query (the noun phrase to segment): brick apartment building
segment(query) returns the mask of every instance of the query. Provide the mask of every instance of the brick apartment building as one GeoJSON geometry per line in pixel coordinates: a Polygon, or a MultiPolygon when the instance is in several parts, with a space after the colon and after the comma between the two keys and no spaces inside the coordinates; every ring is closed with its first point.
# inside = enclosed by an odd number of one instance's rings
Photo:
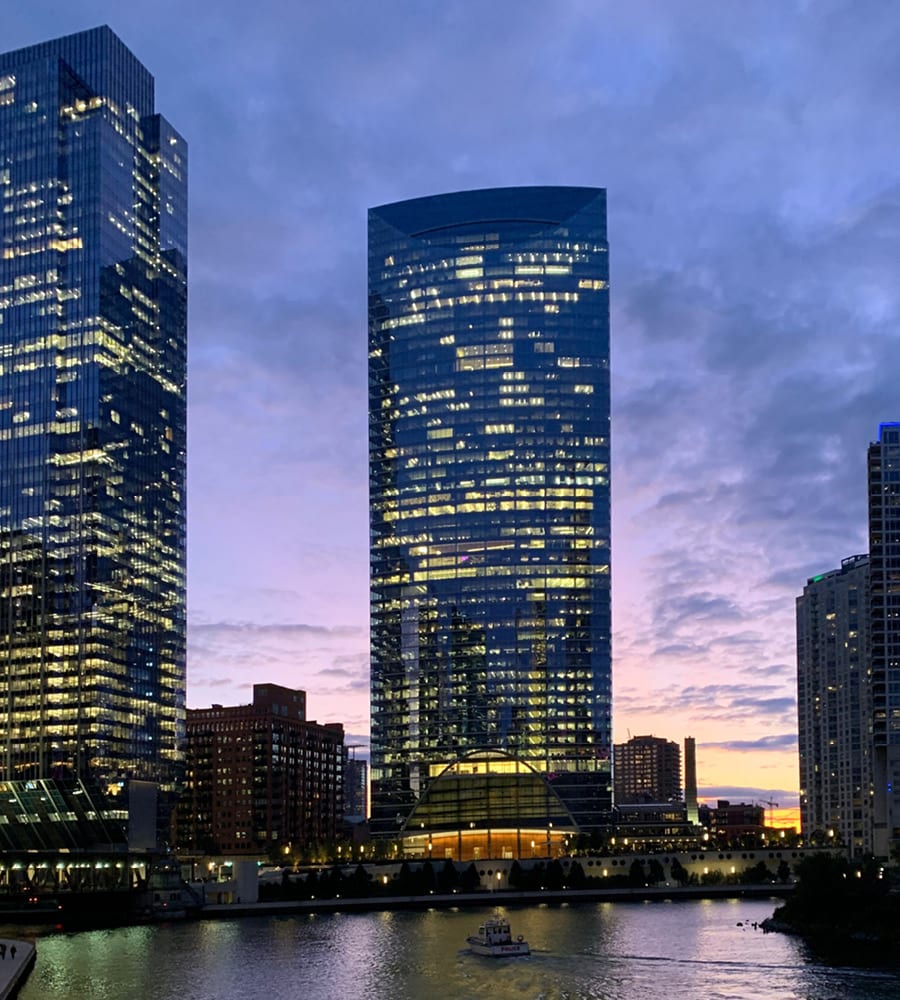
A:
{"type": "Polygon", "coordinates": [[[340,838],[343,822],[343,792],[344,732],[341,723],[320,724],[306,719],[306,693],[272,684],[258,684],[253,687],[253,704],[187,710],[186,784],[177,809],[174,833],[175,849],[184,854],[229,854],[268,857],[297,855],[340,838]]]}
{"type": "Polygon", "coordinates": [[[614,800],[617,805],[644,803],[662,803],[682,799],[681,770],[681,752],[677,743],[650,735],[634,736],[624,743],[614,745],[614,766],[613,770],[614,800]]]}

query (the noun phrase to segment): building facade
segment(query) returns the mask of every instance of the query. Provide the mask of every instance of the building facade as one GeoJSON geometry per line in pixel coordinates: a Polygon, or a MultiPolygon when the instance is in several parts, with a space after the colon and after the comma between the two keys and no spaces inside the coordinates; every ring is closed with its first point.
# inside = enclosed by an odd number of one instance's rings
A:
{"type": "Polygon", "coordinates": [[[234,854],[285,860],[337,842],[343,833],[344,734],[342,724],[320,724],[306,719],[306,693],[272,684],[256,684],[251,705],[213,707],[187,711],[187,762],[184,789],[178,803],[174,835],[177,850],[188,855],[234,854]]]}
{"type": "Polygon", "coordinates": [[[871,735],[872,709],[869,670],[869,557],[864,554],[842,560],[841,568],[810,578],[796,604],[797,638],[798,740],[800,771],[801,832],[808,838],[817,833],[825,837],[830,829],[850,849],[852,856],[873,854],[873,769],[871,735]]]}
{"type": "Polygon", "coordinates": [[[687,821],[694,825],[699,822],[697,769],[696,754],[696,740],[692,737],[685,737],[684,742],[684,796],[687,821]]]}
{"type": "Polygon", "coordinates": [[[369,766],[367,760],[353,757],[348,754],[345,758],[343,790],[344,800],[344,819],[351,825],[365,822],[368,818],[368,774],[369,766]]]}
{"type": "Polygon", "coordinates": [[[682,800],[681,761],[681,752],[678,744],[652,735],[634,737],[626,742],[614,745],[614,763],[613,776],[614,800],[617,806],[640,803],[662,803],[682,800]]]}
{"type": "Polygon", "coordinates": [[[172,789],[177,783],[182,759],[185,679],[185,523],[186,147],[183,139],[154,108],[154,79],[109,28],[100,28],[0,55],[0,415],[0,751],[0,775],[7,779],[86,779],[115,795],[131,777],[172,789]]]}
{"type": "Polygon", "coordinates": [[[874,803],[874,851],[880,856],[885,856],[900,843],[900,422],[880,424],[878,441],[871,444],[868,453],[869,530],[870,555],[870,612],[871,676],[874,803]]]}
{"type": "Polygon", "coordinates": [[[459,851],[459,829],[485,843],[503,829],[525,823],[512,840],[543,838],[552,825],[588,831],[607,821],[610,808],[610,692],[609,315],[605,193],[602,189],[538,187],[473,191],[416,199],[372,209],[369,214],[369,320],[372,704],[372,826],[377,835],[426,837],[431,848],[446,834],[446,851],[459,851]],[[500,795],[473,789],[492,777],[500,795]],[[514,806],[514,788],[521,788],[529,809],[514,806]]]}
{"type": "Polygon", "coordinates": [[[762,805],[743,803],[732,803],[727,800],[718,800],[715,807],[701,806],[701,822],[708,827],[711,840],[714,844],[719,837],[737,841],[743,838],[747,844],[755,844],[766,835],[765,810],[762,805]]]}

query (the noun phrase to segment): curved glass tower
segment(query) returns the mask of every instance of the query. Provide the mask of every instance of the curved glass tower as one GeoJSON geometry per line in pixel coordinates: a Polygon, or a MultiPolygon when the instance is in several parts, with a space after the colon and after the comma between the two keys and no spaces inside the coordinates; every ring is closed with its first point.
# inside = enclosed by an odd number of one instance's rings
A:
{"type": "MultiPolygon", "coordinates": [[[[384,205],[369,212],[369,315],[373,830],[384,836],[438,836],[413,814],[432,783],[445,774],[479,774],[478,751],[502,751],[503,767],[492,757],[491,772],[540,773],[548,786],[548,803],[563,803],[577,831],[602,825],[610,807],[610,569],[608,256],[604,189],[536,186],[463,192],[384,205]]],[[[469,829],[495,831],[521,822],[512,803],[505,811],[493,794],[493,814],[464,818],[469,829]]],[[[440,822],[448,833],[464,819],[444,813],[440,822]]],[[[553,825],[549,815],[529,818],[531,826],[553,825]]]]}

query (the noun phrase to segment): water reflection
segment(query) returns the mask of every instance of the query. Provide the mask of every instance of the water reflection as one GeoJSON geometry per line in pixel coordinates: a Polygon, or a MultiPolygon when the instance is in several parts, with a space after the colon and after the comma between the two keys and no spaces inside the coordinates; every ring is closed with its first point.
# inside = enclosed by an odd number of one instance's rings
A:
{"type": "Polygon", "coordinates": [[[772,913],[773,901],[701,901],[511,908],[504,910],[515,934],[523,934],[534,949],[531,958],[496,959],[475,957],[465,949],[465,939],[485,916],[485,910],[373,913],[214,921],[53,936],[39,940],[37,968],[21,994],[22,1000],[81,997],[87,1000],[295,1000],[299,995],[308,1000],[465,1000],[469,998],[567,1000],[650,1000],[787,997],[808,1000],[894,1000],[900,993],[900,975],[835,968],[810,961],[796,940],[755,930],[751,926],[772,913]]]}

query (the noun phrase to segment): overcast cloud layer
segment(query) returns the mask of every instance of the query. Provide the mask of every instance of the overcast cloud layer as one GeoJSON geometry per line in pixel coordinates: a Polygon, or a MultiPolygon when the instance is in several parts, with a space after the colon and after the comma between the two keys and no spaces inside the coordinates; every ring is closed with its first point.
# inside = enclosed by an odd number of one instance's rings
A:
{"type": "Polygon", "coordinates": [[[607,186],[612,269],[615,739],[638,733],[697,738],[701,788],[791,802],[797,787],[793,605],[807,578],[866,548],[865,450],[882,420],[900,418],[897,257],[900,244],[900,9],[883,2],[670,2],[539,0],[256,3],[156,1],[151,7],[87,0],[76,6],[35,0],[4,7],[4,50],[107,22],[157,77],[157,106],[189,140],[191,161],[189,551],[189,705],[248,701],[252,684],[265,679],[307,689],[310,714],[362,736],[368,731],[365,212],[370,205],[454,189],[523,183],[607,186]]]}

